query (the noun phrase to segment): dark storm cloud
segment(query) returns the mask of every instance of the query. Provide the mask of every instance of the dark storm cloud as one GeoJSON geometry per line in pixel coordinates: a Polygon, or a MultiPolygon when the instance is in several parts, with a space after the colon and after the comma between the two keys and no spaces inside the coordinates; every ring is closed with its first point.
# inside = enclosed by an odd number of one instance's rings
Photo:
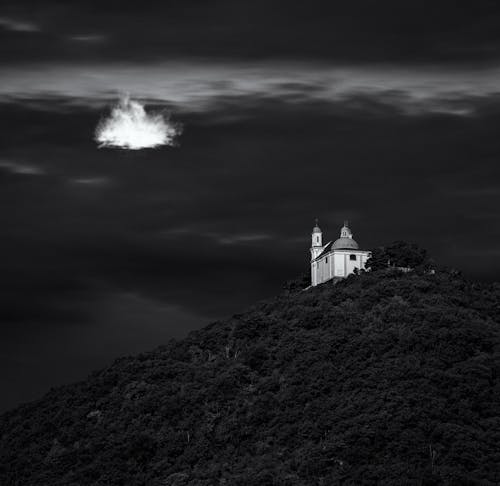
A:
{"type": "Polygon", "coordinates": [[[20,29],[6,29],[0,46],[0,55],[4,60],[19,61],[70,59],[161,59],[187,56],[198,57],[324,59],[339,61],[379,61],[417,62],[458,60],[483,61],[497,58],[500,51],[500,35],[498,29],[500,10],[498,2],[483,0],[475,2],[448,0],[438,2],[416,1],[411,2],[363,0],[344,2],[313,1],[307,3],[290,0],[257,0],[252,2],[229,0],[213,2],[186,0],[182,2],[147,2],[147,9],[139,2],[94,1],[82,0],[62,2],[50,1],[43,2],[8,0],[2,4],[0,15],[19,24],[40,26],[40,34],[36,44],[28,44],[20,29]],[[67,42],[68,38],[97,36],[105,36],[108,42],[100,44],[98,49],[67,42]]]}

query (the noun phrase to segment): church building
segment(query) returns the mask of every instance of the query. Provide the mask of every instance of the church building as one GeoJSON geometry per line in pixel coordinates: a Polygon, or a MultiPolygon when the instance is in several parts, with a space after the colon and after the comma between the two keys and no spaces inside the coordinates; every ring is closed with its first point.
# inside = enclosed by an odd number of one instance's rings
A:
{"type": "Polygon", "coordinates": [[[353,273],[355,269],[364,269],[367,261],[371,255],[371,251],[360,250],[358,244],[353,238],[353,234],[350,229],[346,220],[340,232],[340,237],[336,240],[323,245],[322,238],[322,232],[317,221],[312,233],[311,260],[311,285],[315,286],[329,280],[336,278],[344,278],[353,273]]]}

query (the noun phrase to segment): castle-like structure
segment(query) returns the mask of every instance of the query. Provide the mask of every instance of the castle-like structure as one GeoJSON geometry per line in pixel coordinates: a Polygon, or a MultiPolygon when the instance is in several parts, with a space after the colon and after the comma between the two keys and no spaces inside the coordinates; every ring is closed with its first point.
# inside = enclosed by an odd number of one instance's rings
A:
{"type": "Polygon", "coordinates": [[[336,278],[344,278],[353,273],[355,269],[364,269],[367,261],[371,254],[371,251],[360,250],[358,244],[353,238],[353,234],[346,220],[341,230],[340,237],[336,240],[323,245],[322,238],[322,232],[316,220],[316,224],[312,231],[311,262],[311,285],[315,286],[329,280],[336,278]]]}

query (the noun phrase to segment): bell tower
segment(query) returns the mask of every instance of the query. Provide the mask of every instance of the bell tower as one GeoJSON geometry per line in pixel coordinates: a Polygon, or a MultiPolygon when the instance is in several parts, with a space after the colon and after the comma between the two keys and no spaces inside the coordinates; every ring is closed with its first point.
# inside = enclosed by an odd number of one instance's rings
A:
{"type": "Polygon", "coordinates": [[[353,238],[353,234],[348,225],[348,221],[344,221],[344,224],[342,228],[341,227],[341,232],[340,237],[343,238],[353,238]]]}
{"type": "Polygon", "coordinates": [[[316,219],[315,225],[312,232],[311,239],[312,239],[311,246],[311,260],[315,259],[323,249],[322,240],[322,232],[318,224],[318,219],[316,219]]]}

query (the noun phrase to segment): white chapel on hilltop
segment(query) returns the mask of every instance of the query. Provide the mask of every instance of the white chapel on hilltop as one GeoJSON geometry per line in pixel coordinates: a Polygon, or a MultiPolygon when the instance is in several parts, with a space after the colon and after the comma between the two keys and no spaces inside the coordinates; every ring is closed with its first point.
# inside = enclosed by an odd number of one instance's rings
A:
{"type": "Polygon", "coordinates": [[[311,285],[315,286],[329,280],[336,278],[344,278],[353,273],[355,269],[364,269],[367,261],[371,255],[371,251],[360,250],[357,242],[353,239],[353,235],[346,220],[341,230],[340,237],[333,242],[331,241],[323,246],[322,237],[322,232],[316,220],[316,224],[312,232],[311,261],[311,285]]]}

